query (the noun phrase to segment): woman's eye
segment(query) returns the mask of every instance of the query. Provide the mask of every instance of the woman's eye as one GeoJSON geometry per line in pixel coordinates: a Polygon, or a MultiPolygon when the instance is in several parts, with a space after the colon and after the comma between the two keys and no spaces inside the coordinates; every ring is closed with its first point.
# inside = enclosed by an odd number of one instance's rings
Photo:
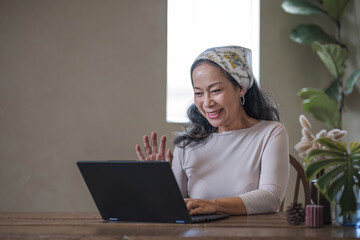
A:
{"type": "Polygon", "coordinates": [[[220,92],[220,89],[215,89],[210,92],[212,93],[216,93],[220,92]]]}
{"type": "Polygon", "coordinates": [[[197,97],[198,96],[202,95],[202,92],[196,92],[194,93],[197,97]]]}

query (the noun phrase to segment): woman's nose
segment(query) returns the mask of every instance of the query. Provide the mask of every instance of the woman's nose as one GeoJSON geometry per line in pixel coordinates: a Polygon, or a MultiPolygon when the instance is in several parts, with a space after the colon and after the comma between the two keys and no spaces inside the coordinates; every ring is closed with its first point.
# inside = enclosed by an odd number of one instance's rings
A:
{"type": "Polygon", "coordinates": [[[204,103],[204,107],[209,107],[213,106],[214,102],[211,96],[209,95],[205,95],[204,103]]]}

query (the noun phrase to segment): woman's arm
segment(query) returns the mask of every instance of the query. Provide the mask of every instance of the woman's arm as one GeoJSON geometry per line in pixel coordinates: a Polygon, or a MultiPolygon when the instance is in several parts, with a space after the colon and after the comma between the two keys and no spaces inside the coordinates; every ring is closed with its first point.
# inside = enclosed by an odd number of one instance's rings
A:
{"type": "Polygon", "coordinates": [[[232,197],[228,198],[221,198],[212,200],[196,199],[185,199],[185,202],[190,214],[190,215],[207,214],[219,214],[242,215],[246,215],[247,213],[246,208],[241,198],[239,197],[232,197]]]}
{"type": "Polygon", "coordinates": [[[261,168],[259,182],[259,189],[245,193],[239,196],[242,198],[247,210],[247,214],[259,214],[275,212],[279,209],[286,190],[289,174],[289,148],[287,131],[283,125],[280,125],[274,129],[264,149],[261,162],[261,168]]]}

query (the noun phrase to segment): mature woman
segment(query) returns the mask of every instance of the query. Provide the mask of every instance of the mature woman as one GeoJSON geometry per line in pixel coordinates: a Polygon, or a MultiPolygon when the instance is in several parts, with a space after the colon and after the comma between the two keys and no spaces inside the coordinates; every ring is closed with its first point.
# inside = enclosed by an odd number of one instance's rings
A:
{"type": "Polygon", "coordinates": [[[251,67],[251,50],[235,46],[228,46],[208,49],[199,55],[191,67],[191,76],[194,93],[194,104],[189,107],[188,114],[190,122],[185,128],[185,132],[178,134],[174,140],[175,147],[173,155],[169,149],[165,154],[165,148],[166,136],[161,137],[159,149],[157,147],[157,137],[155,131],[151,135],[152,145],[150,145],[148,136],[144,136],[145,156],[137,144],[136,151],[140,160],[166,160],[171,163],[174,174],[191,215],[200,214],[225,213],[233,215],[256,214],[274,212],[278,210],[285,193],[289,171],[288,137],[286,129],[279,121],[278,110],[268,94],[258,87],[253,78],[251,67]]]}

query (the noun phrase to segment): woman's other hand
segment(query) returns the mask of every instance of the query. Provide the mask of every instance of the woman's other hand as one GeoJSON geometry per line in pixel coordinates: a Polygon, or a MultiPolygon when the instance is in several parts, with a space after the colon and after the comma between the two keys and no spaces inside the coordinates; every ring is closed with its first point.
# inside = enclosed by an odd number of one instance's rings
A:
{"type": "Polygon", "coordinates": [[[190,215],[209,214],[214,214],[218,213],[217,210],[217,205],[215,201],[214,200],[196,199],[184,199],[188,210],[190,214],[190,215]]]}
{"type": "Polygon", "coordinates": [[[240,197],[230,197],[228,198],[222,198],[210,200],[200,199],[184,199],[184,200],[189,211],[190,215],[207,214],[218,214],[243,215],[247,215],[247,211],[243,201],[240,197]]]}
{"type": "Polygon", "coordinates": [[[162,136],[160,140],[160,145],[158,149],[157,140],[157,133],[152,131],[151,135],[151,139],[152,145],[150,145],[149,139],[150,138],[146,135],[143,136],[143,141],[145,152],[145,156],[143,153],[139,144],[136,145],[136,152],[140,161],[167,161],[171,164],[172,164],[173,156],[170,149],[168,149],[165,154],[166,140],[166,136],[162,136]]]}

